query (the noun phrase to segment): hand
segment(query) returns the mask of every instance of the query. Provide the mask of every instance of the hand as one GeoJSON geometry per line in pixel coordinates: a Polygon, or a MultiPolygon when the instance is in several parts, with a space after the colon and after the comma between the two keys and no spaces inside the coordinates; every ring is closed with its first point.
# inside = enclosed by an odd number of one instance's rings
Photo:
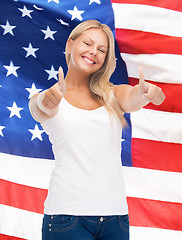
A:
{"type": "Polygon", "coordinates": [[[164,101],[165,97],[165,96],[161,88],[153,84],[151,84],[145,81],[144,76],[143,70],[140,66],[139,68],[139,86],[142,96],[151,102],[156,105],[159,105],[164,101]]]}
{"type": "Polygon", "coordinates": [[[44,106],[50,109],[56,108],[59,104],[66,91],[66,87],[65,83],[63,70],[62,67],[59,67],[59,81],[50,88],[47,90],[45,92],[44,99],[43,97],[42,103],[44,106]]]}

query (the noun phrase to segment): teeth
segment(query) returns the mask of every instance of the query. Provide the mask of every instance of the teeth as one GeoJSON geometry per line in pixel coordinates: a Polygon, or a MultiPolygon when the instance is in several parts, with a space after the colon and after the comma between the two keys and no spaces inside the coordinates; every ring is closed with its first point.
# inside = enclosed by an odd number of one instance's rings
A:
{"type": "Polygon", "coordinates": [[[88,63],[93,64],[95,63],[87,58],[84,58],[88,63]]]}

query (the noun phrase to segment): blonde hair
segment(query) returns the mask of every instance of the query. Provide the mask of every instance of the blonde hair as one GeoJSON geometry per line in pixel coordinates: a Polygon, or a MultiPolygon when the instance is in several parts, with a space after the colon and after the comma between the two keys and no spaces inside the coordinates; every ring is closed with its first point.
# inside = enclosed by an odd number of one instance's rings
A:
{"type": "MultiPolygon", "coordinates": [[[[89,29],[94,28],[100,29],[106,34],[108,41],[108,48],[105,60],[101,68],[94,73],[90,76],[89,85],[90,91],[93,97],[95,97],[101,104],[105,106],[109,113],[111,113],[119,117],[124,127],[125,123],[125,119],[123,115],[124,113],[118,103],[114,95],[114,91],[113,90],[114,86],[109,80],[116,67],[115,50],[115,41],[111,30],[106,24],[102,24],[96,20],[88,20],[81,23],[74,28],[70,35],[68,39],[74,40],[78,37],[85,31],[89,29]]],[[[70,55],[67,51],[67,46],[66,48],[66,60],[68,67],[69,65],[70,59],[70,55]]]]}

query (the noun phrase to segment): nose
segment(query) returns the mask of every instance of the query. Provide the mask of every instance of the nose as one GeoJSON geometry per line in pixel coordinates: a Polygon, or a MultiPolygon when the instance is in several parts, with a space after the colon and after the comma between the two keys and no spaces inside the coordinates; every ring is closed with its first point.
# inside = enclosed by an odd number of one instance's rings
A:
{"type": "Polygon", "coordinates": [[[97,53],[97,48],[93,46],[93,47],[90,48],[90,54],[95,56],[97,53]]]}

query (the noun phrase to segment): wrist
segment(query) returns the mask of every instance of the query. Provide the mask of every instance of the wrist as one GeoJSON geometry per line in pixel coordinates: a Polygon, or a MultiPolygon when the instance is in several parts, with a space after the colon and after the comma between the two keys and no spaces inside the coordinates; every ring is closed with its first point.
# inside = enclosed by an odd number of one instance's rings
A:
{"type": "Polygon", "coordinates": [[[37,101],[37,105],[40,110],[46,114],[50,116],[55,115],[53,114],[57,113],[59,106],[55,107],[56,108],[52,108],[46,107],[43,103],[43,102],[45,95],[45,91],[47,90],[43,91],[38,94],[37,101]]]}

